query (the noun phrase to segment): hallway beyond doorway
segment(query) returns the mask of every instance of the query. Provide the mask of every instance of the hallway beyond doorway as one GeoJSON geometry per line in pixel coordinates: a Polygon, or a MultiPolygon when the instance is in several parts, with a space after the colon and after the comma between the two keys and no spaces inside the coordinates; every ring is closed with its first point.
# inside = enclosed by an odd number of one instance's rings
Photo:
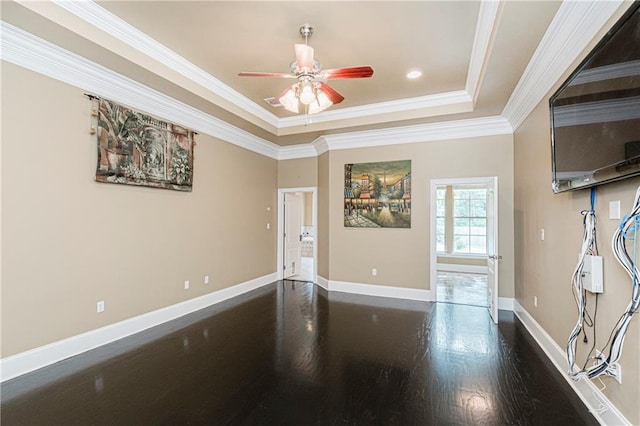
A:
{"type": "Polygon", "coordinates": [[[300,273],[286,278],[288,280],[302,281],[309,282],[314,282],[313,257],[301,257],[301,268],[300,273]]]}
{"type": "Polygon", "coordinates": [[[442,302],[487,307],[487,275],[485,274],[444,271],[437,271],[437,301],[442,302]]]}

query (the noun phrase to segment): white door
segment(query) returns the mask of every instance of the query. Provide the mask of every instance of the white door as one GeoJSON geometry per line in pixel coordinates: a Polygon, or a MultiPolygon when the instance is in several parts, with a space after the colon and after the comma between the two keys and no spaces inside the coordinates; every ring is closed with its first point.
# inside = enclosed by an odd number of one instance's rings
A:
{"type": "Polygon", "coordinates": [[[488,307],[490,315],[494,322],[498,323],[498,278],[499,280],[498,268],[501,257],[498,250],[498,196],[497,177],[494,177],[491,185],[490,183],[487,193],[486,213],[487,223],[486,229],[487,237],[487,281],[488,307]]]}
{"type": "Polygon", "coordinates": [[[284,214],[285,231],[284,240],[284,266],[283,277],[287,278],[300,273],[301,268],[302,238],[301,232],[303,209],[304,202],[302,193],[285,193],[284,214]]]}

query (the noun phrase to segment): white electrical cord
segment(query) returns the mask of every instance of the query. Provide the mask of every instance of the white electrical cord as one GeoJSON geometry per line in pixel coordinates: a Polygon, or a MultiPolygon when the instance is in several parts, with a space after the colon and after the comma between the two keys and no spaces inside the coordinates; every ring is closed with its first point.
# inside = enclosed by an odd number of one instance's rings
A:
{"type": "Polygon", "coordinates": [[[593,211],[593,198],[592,202],[592,210],[582,213],[586,216],[584,221],[585,227],[581,254],[572,279],[574,296],[578,305],[579,316],[578,321],[570,336],[567,348],[567,353],[569,364],[568,374],[575,380],[585,377],[594,378],[602,375],[617,376],[618,370],[618,362],[621,356],[626,333],[633,316],[640,306],[640,272],[636,263],[636,251],[640,230],[640,186],[636,192],[632,210],[624,218],[614,234],[612,241],[613,254],[631,278],[632,289],[630,302],[611,332],[609,340],[605,346],[609,346],[608,356],[604,359],[604,351],[596,358],[596,362],[591,367],[578,370],[575,364],[575,354],[577,337],[582,329],[585,315],[586,297],[582,281],[582,270],[584,263],[584,258],[590,251],[595,249],[595,215],[593,211]],[[627,240],[634,241],[633,257],[629,255],[626,245],[627,240]],[[593,220],[588,219],[593,216],[593,220]]]}
{"type": "Polygon", "coordinates": [[[583,211],[583,239],[579,259],[572,276],[572,290],[578,309],[578,320],[569,337],[567,348],[568,366],[568,374],[576,381],[584,374],[582,370],[578,369],[575,364],[577,339],[584,326],[584,322],[586,310],[586,295],[583,283],[583,276],[584,260],[587,255],[596,255],[596,234],[595,230],[596,224],[596,217],[592,206],[592,210],[583,211]]]}
{"type": "Polygon", "coordinates": [[[617,363],[621,356],[625,335],[633,316],[637,312],[640,305],[640,272],[636,263],[636,251],[640,228],[640,186],[636,192],[632,210],[624,218],[614,234],[612,241],[612,247],[615,257],[631,278],[631,299],[626,309],[614,327],[611,336],[611,343],[608,357],[600,361],[586,371],[591,378],[604,374],[616,377],[617,363]],[[633,258],[628,254],[625,240],[634,240],[633,258]]]}

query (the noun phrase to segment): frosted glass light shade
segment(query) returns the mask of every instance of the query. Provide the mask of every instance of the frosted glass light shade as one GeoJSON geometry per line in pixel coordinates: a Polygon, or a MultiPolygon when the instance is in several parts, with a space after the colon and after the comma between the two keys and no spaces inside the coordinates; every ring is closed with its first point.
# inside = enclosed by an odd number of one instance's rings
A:
{"type": "Polygon", "coordinates": [[[316,100],[309,105],[309,111],[308,109],[309,114],[317,113],[322,111],[334,104],[331,101],[323,91],[319,89],[317,92],[316,100]]]}
{"type": "Polygon", "coordinates": [[[298,98],[297,100],[294,87],[292,86],[283,96],[279,98],[280,104],[287,110],[297,114],[299,112],[298,103],[298,98]]]}
{"type": "Polygon", "coordinates": [[[313,89],[310,84],[305,84],[302,88],[299,98],[302,103],[306,105],[310,104],[314,101],[316,97],[313,89]]]}

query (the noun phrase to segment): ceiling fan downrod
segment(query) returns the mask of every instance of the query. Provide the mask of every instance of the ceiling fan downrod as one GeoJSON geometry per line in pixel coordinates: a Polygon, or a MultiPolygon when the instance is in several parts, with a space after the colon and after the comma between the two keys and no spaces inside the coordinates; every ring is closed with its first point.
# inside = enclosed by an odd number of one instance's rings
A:
{"type": "Polygon", "coordinates": [[[300,27],[299,31],[302,36],[305,40],[305,44],[309,45],[308,44],[308,40],[309,38],[313,33],[313,27],[308,24],[304,24],[304,25],[300,27]]]}

